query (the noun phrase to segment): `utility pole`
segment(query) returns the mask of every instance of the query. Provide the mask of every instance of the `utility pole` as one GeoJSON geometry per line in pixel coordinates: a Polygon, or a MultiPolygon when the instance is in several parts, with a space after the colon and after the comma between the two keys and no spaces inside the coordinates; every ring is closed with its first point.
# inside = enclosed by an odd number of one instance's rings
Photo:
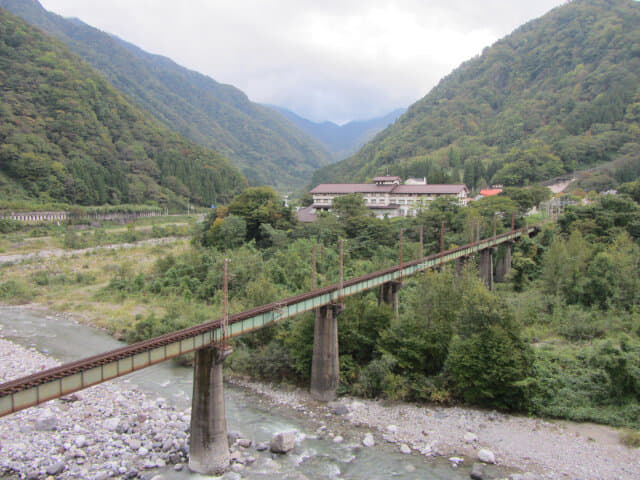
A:
{"type": "Polygon", "coordinates": [[[315,244],[313,245],[312,254],[312,270],[311,285],[311,289],[314,290],[317,288],[317,281],[316,277],[317,273],[317,245],[315,244]]]}
{"type": "Polygon", "coordinates": [[[222,343],[225,344],[228,337],[228,266],[229,260],[224,258],[223,269],[223,297],[222,301],[223,317],[222,333],[223,333],[222,343]]]}
{"type": "Polygon", "coordinates": [[[339,298],[342,298],[343,291],[344,271],[344,267],[343,263],[344,259],[343,244],[343,239],[340,239],[339,242],[339,298]]]}

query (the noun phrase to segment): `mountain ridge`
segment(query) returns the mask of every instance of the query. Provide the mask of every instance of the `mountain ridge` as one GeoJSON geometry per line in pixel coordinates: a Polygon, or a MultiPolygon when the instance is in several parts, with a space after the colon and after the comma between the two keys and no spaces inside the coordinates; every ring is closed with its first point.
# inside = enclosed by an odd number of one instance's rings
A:
{"type": "Polygon", "coordinates": [[[77,19],[69,20],[45,10],[37,0],[0,0],[0,5],[66,43],[68,47],[105,76],[112,85],[130,97],[171,129],[206,147],[212,148],[228,157],[242,171],[252,184],[267,184],[284,190],[298,187],[307,182],[314,170],[333,161],[331,155],[317,142],[301,131],[278,113],[251,102],[244,93],[232,86],[221,84],[207,76],[180,66],[168,58],[146,52],[132,44],[88,25],[77,19]]]}
{"type": "Polygon", "coordinates": [[[214,151],[197,145],[170,131],[146,112],[136,107],[101,76],[63,44],[0,7],[0,91],[2,95],[0,106],[0,190],[7,199],[18,200],[59,201],[72,204],[91,205],[151,202],[158,205],[176,207],[191,202],[209,204],[228,200],[247,186],[247,182],[226,158],[214,151]]]}
{"type": "Polygon", "coordinates": [[[312,184],[339,180],[364,181],[387,170],[399,176],[425,176],[433,183],[462,181],[475,190],[487,184],[525,185],[621,157],[627,162],[640,161],[640,29],[640,4],[629,0],[573,0],[518,28],[451,72],[392,125],[384,130],[349,159],[321,169],[314,174],[312,184]]]}
{"type": "Polygon", "coordinates": [[[335,160],[341,160],[354,153],[363,145],[379,132],[395,121],[407,109],[398,108],[384,115],[370,119],[350,121],[342,126],[330,121],[315,122],[302,117],[283,107],[267,105],[278,111],[307,134],[313,137],[327,148],[334,156],[335,160]]]}

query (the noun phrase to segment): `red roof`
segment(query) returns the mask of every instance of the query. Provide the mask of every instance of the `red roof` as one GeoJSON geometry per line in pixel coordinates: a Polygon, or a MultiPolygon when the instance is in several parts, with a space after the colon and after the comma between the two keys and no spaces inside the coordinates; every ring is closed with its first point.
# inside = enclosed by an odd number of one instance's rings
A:
{"type": "Polygon", "coordinates": [[[502,189],[481,189],[480,191],[480,195],[487,197],[487,196],[491,196],[500,194],[502,191],[502,189]]]}

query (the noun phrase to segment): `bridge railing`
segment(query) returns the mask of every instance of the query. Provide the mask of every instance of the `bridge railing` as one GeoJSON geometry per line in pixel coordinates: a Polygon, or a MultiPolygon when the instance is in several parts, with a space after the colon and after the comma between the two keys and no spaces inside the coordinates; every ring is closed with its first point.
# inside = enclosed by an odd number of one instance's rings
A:
{"type": "MultiPolygon", "coordinates": [[[[221,342],[223,334],[221,318],[215,320],[72,362],[0,385],[0,416],[42,403],[167,360],[196,350],[204,346],[221,342]]],[[[364,275],[344,282],[341,289],[339,283],[327,286],[228,316],[227,338],[257,330],[271,324],[331,303],[339,302],[343,297],[352,295],[442,264],[514,240],[535,231],[538,227],[532,226],[511,231],[469,244],[364,275]]]]}

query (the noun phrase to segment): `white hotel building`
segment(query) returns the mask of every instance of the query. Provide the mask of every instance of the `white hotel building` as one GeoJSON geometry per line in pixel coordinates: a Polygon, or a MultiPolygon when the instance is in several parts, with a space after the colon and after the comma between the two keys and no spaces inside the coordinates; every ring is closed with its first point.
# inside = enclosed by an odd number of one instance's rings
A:
{"type": "Polygon", "coordinates": [[[308,209],[310,213],[322,210],[330,210],[334,198],[343,195],[357,193],[362,195],[366,206],[375,212],[376,216],[382,218],[386,216],[391,217],[415,215],[418,209],[424,202],[433,200],[440,197],[448,197],[462,205],[467,205],[469,191],[464,184],[427,184],[426,179],[409,179],[402,185],[400,177],[392,176],[379,176],[374,178],[372,184],[321,184],[309,191],[313,198],[313,204],[308,209]]]}

